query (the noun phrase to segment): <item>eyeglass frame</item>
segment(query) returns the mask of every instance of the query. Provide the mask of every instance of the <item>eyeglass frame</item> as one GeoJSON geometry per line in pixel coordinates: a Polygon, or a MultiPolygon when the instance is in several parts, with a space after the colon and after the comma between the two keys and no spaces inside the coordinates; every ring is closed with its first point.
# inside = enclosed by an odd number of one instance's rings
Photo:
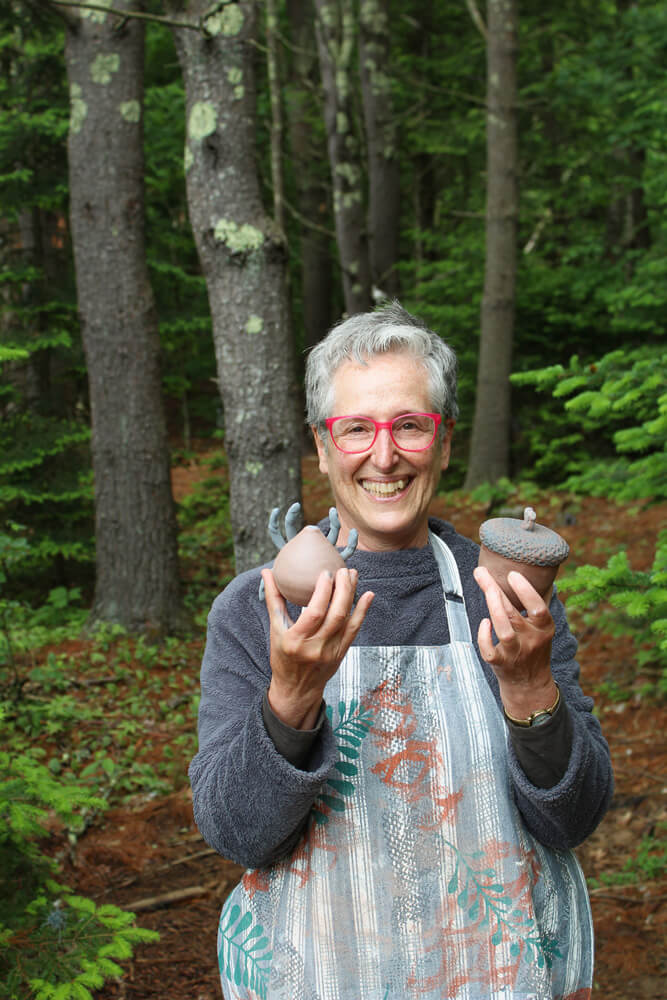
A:
{"type": "Polygon", "coordinates": [[[373,447],[377,439],[380,430],[387,429],[393,443],[398,450],[413,453],[419,453],[427,450],[433,445],[443,418],[439,413],[411,411],[406,413],[399,414],[390,421],[378,421],[368,416],[352,414],[326,418],[325,424],[335,447],[344,455],[362,454],[373,447]],[[394,421],[411,416],[427,416],[434,420],[434,436],[426,447],[415,449],[411,449],[400,446],[394,438],[392,428],[394,421]],[[357,419],[371,422],[375,428],[375,434],[370,444],[359,451],[346,451],[337,444],[332,429],[333,424],[342,419],[357,419]]]}

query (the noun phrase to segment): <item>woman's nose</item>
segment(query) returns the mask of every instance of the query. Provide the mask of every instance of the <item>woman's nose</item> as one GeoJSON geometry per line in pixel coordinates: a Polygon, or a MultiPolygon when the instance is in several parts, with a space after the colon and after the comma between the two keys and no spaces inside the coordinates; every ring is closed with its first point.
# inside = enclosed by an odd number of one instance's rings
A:
{"type": "Polygon", "coordinates": [[[380,428],[378,432],[376,439],[373,446],[373,457],[376,465],[383,468],[391,467],[395,463],[397,456],[397,449],[392,439],[388,428],[380,428]]]}

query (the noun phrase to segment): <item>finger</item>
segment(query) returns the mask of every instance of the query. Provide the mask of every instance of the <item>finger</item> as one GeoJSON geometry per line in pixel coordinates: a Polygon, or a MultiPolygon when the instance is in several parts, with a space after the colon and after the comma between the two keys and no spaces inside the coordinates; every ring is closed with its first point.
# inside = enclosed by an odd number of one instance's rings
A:
{"type": "Polygon", "coordinates": [[[312,636],[320,629],[326,617],[332,597],[334,585],[334,577],[330,570],[323,570],[318,577],[310,601],[303,607],[295,624],[295,634],[304,637],[312,636]]]}
{"type": "Polygon", "coordinates": [[[512,587],[531,619],[542,618],[546,620],[552,619],[547,605],[542,597],[522,574],[516,571],[511,571],[508,575],[508,581],[512,587]]]}
{"type": "Polygon", "coordinates": [[[491,623],[500,643],[517,643],[517,631],[522,620],[521,616],[506,598],[499,586],[494,584],[485,591],[485,595],[491,623]]]}
{"type": "Polygon", "coordinates": [[[499,592],[501,603],[509,616],[515,610],[510,600],[486,567],[477,567],[473,572],[474,578],[486,596],[488,591],[494,589],[499,592]]]}
{"type": "Polygon", "coordinates": [[[327,637],[334,636],[346,627],[354,602],[358,574],[356,570],[349,570],[344,566],[336,572],[332,599],[327,610],[326,617],[321,630],[322,634],[327,637]]]}
{"type": "Polygon", "coordinates": [[[489,618],[484,618],[480,623],[478,630],[478,644],[482,657],[488,662],[494,661],[496,653],[496,648],[493,643],[491,622],[489,618]]]}
{"type": "Polygon", "coordinates": [[[272,571],[268,569],[263,569],[261,573],[262,579],[264,583],[266,607],[269,613],[272,628],[275,627],[280,631],[285,631],[290,628],[293,624],[287,613],[286,603],[277,586],[272,571]]]}
{"type": "Polygon", "coordinates": [[[352,613],[347,620],[342,643],[342,656],[346,653],[352,642],[359,632],[375,595],[374,592],[366,591],[359,599],[352,613]]]}

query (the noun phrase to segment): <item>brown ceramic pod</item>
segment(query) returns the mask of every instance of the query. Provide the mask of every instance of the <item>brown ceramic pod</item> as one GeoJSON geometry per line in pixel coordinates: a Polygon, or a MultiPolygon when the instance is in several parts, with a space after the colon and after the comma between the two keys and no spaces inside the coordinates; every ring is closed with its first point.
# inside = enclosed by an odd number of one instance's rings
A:
{"type": "Polygon", "coordinates": [[[332,574],[345,565],[342,556],[314,524],[305,527],[280,549],[272,568],[276,584],[282,595],[293,604],[303,607],[310,601],[318,578],[322,571],[329,570],[332,574]]]}
{"type": "Polygon", "coordinates": [[[508,582],[507,575],[513,570],[520,572],[540,594],[548,605],[551,598],[553,584],[560,565],[569,556],[569,546],[561,536],[549,528],[536,523],[535,511],[527,506],[523,519],[504,517],[495,518],[485,521],[480,528],[480,547],[479,565],[486,567],[517,610],[523,610],[523,606],[508,582]]]}

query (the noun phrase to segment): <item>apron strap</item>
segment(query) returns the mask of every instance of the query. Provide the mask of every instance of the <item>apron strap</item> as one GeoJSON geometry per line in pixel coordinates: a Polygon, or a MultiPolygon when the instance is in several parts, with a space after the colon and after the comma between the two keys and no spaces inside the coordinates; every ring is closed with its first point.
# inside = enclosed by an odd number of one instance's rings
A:
{"type": "Polygon", "coordinates": [[[441,579],[451,642],[463,642],[471,644],[472,640],[458,567],[451,551],[444,541],[429,529],[429,539],[438,567],[441,579]]]}

